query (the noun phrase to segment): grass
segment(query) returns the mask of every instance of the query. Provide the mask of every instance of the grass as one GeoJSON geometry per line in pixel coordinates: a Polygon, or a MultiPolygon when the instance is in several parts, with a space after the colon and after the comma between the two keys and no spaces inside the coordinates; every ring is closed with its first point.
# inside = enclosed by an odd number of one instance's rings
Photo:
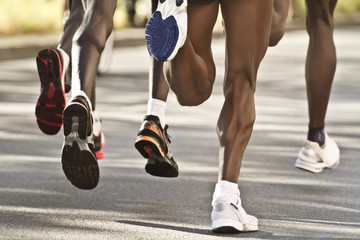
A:
{"type": "MultiPolygon", "coordinates": [[[[63,25],[63,6],[62,1],[56,0],[0,0],[0,34],[4,35],[5,34],[9,35],[29,33],[54,32],[62,31],[63,25]]],[[[120,0],[114,16],[114,22],[115,28],[121,28],[127,26],[127,15],[123,1],[120,0]]]]}
{"type": "Polygon", "coordinates": [[[62,8],[58,0],[0,0],[0,33],[5,34],[28,33],[48,31],[55,31],[61,29],[62,25],[61,19],[62,13],[62,8]]]}
{"type": "MultiPolygon", "coordinates": [[[[56,0],[0,0],[0,34],[6,34],[10,35],[27,33],[50,32],[62,31],[63,6],[62,1],[56,0]]],[[[346,1],[338,1],[336,12],[340,13],[351,14],[360,12],[360,0],[348,0],[346,1]]],[[[116,29],[128,26],[127,20],[127,16],[124,4],[124,0],[119,0],[117,9],[114,16],[114,24],[116,29]]],[[[138,13],[144,18],[150,11],[149,0],[139,0],[137,7],[138,13]]],[[[304,0],[291,0],[299,4],[299,16],[303,17],[305,13],[304,8],[304,0]]]]}

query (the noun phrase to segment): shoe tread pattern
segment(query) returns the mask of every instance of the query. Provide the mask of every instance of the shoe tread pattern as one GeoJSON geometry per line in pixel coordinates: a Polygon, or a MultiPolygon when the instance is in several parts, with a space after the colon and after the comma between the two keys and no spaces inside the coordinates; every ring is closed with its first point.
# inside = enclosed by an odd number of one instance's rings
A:
{"type": "Polygon", "coordinates": [[[66,177],[75,187],[86,190],[95,188],[99,182],[100,174],[98,163],[95,154],[93,143],[86,143],[90,131],[92,135],[92,130],[91,117],[89,111],[89,107],[83,99],[79,98],[76,98],[65,108],[63,117],[64,127],[65,143],[63,148],[61,160],[62,160],[62,167],[66,177]],[[73,132],[74,117],[78,119],[78,126],[77,131],[73,132]],[[67,135],[70,140],[66,141],[67,135]]]}
{"type": "Polygon", "coordinates": [[[36,58],[37,67],[41,84],[41,92],[36,105],[35,113],[38,125],[41,131],[49,135],[53,135],[58,133],[61,128],[62,124],[62,114],[66,103],[65,98],[64,92],[62,88],[61,77],[61,71],[62,65],[61,55],[54,49],[42,49],[36,58]]]}

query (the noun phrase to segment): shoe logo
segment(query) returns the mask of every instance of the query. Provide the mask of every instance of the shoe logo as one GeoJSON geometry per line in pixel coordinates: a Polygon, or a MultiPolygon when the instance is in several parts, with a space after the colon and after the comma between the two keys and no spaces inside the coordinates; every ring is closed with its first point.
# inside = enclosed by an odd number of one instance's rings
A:
{"type": "Polygon", "coordinates": [[[315,134],[314,138],[315,142],[317,142],[321,147],[324,144],[325,140],[325,134],[323,130],[323,129],[319,131],[315,134]]]}
{"type": "Polygon", "coordinates": [[[229,204],[232,206],[237,210],[238,210],[238,208],[235,204],[231,203],[229,204]]]}

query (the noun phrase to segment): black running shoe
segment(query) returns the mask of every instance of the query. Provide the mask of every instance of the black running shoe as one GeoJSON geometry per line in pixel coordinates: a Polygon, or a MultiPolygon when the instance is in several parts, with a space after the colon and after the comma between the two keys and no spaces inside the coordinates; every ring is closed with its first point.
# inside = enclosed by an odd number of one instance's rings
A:
{"type": "Polygon", "coordinates": [[[63,115],[63,120],[64,134],[65,138],[62,153],[62,168],[68,180],[75,186],[81,189],[92,189],[96,187],[99,181],[99,169],[94,147],[93,124],[92,114],[86,99],[82,96],[77,96],[73,98],[65,109],[63,115]]]}
{"type": "Polygon", "coordinates": [[[140,128],[135,144],[136,149],[139,151],[144,158],[149,159],[145,167],[146,172],[154,176],[165,177],[177,177],[179,173],[178,172],[178,167],[171,153],[168,143],[171,143],[170,138],[167,132],[168,125],[163,129],[157,116],[149,115],[144,117],[144,121],[140,128]]]}

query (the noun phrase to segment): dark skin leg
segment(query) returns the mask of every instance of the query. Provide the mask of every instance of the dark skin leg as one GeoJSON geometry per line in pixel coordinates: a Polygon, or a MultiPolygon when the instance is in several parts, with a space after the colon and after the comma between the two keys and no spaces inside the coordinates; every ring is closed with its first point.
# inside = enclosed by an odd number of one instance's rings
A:
{"type": "Polygon", "coordinates": [[[169,90],[169,86],[164,76],[163,71],[163,63],[156,60],[156,59],[152,58],[152,63],[150,67],[149,82],[149,94],[150,98],[161,100],[165,102],[166,102],[169,90]]]}
{"type": "MultiPolygon", "coordinates": [[[[164,76],[163,69],[163,62],[158,61],[154,58],[152,56],[152,63],[150,67],[149,76],[149,97],[152,98],[160,100],[166,102],[169,90],[169,86],[164,76]]],[[[158,0],[152,0],[152,13],[156,10],[158,2],[158,0]]]]}
{"type": "Polygon", "coordinates": [[[84,11],[83,6],[81,0],[72,0],[71,3],[70,11],[70,15],[64,26],[64,32],[59,43],[58,48],[62,49],[63,50],[70,56],[71,56],[72,43],[73,37],[75,33],[81,24],[83,20],[84,15],[84,11]]]}
{"type": "Polygon", "coordinates": [[[274,0],[273,14],[271,28],[271,32],[269,40],[269,46],[276,46],[283,36],[285,31],[285,25],[288,14],[289,8],[289,0],[274,0]]]}
{"type": "MultiPolygon", "coordinates": [[[[84,19],[73,39],[72,58],[72,73],[73,79],[80,79],[81,90],[84,91],[91,101],[93,110],[95,110],[95,79],[97,71],[97,68],[101,54],[103,50],[107,39],[111,33],[113,25],[113,15],[116,8],[117,2],[116,0],[107,1],[105,5],[102,0],[83,0],[83,2],[85,13],[84,19]]],[[[73,91],[76,91],[78,87],[74,87],[74,80],[73,82],[73,91]]]]}
{"type": "Polygon", "coordinates": [[[178,53],[173,60],[164,63],[164,72],[171,88],[175,93],[180,104],[192,106],[200,104],[206,100],[210,96],[215,78],[215,65],[212,56],[211,47],[212,31],[217,18],[219,2],[214,2],[206,4],[193,4],[189,3],[187,8],[188,18],[188,35],[183,47],[179,49],[178,53]]]}
{"type": "MultiPolygon", "coordinates": [[[[269,42],[269,46],[275,46],[281,39],[284,34],[285,28],[286,19],[288,15],[289,5],[289,0],[274,0],[274,8],[272,22],[271,33],[269,42]]],[[[163,63],[152,58],[152,63],[150,71],[150,75],[149,80],[150,80],[149,93],[150,97],[164,101],[166,101],[168,96],[169,88],[167,81],[166,81],[162,71],[163,67],[163,63]]],[[[158,0],[152,0],[152,12],[156,11],[158,0]]],[[[208,82],[213,82],[213,79],[208,82]]]]}
{"type": "Polygon", "coordinates": [[[307,11],[306,24],[307,30],[310,38],[306,62],[306,78],[309,114],[309,126],[313,128],[323,127],[325,124],[325,117],[336,67],[336,51],[333,38],[334,20],[334,11],[337,1],[335,0],[320,0],[318,1],[306,0],[307,11]]]}
{"type": "MultiPolygon", "coordinates": [[[[218,134],[220,142],[220,166],[219,179],[237,183],[243,154],[250,137],[255,117],[254,96],[257,72],[260,63],[265,54],[269,42],[273,5],[273,1],[251,0],[227,0],[221,2],[221,7],[225,25],[226,37],[226,69],[224,85],[225,101],[218,122],[218,134]]],[[[196,105],[202,103],[210,96],[215,76],[215,67],[211,50],[211,40],[213,27],[216,20],[220,2],[213,2],[208,4],[188,4],[188,37],[184,45],[172,61],[165,63],[164,68],[167,78],[180,103],[184,105],[196,105]]]]}
{"type": "Polygon", "coordinates": [[[239,0],[228,0],[221,3],[222,12],[224,20],[226,33],[226,71],[224,85],[224,89],[225,101],[219,117],[217,128],[220,142],[220,165],[219,180],[225,180],[236,183],[238,181],[243,154],[251,135],[255,118],[255,108],[254,97],[257,73],[261,61],[266,53],[270,31],[272,15],[273,1],[251,0],[237,1],[239,0]]]}

